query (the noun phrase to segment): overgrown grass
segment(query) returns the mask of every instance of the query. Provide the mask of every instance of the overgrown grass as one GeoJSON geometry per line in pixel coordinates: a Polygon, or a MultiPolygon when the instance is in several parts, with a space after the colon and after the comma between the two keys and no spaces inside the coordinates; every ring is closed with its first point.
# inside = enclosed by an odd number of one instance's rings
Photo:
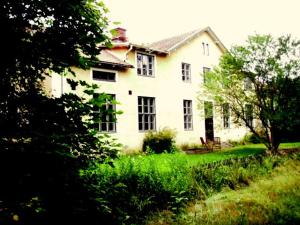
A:
{"type": "Polygon", "coordinates": [[[266,158],[261,154],[256,154],[264,152],[264,148],[257,145],[238,147],[230,150],[198,155],[172,154],[164,154],[144,156],[124,157],[117,161],[114,168],[103,165],[98,166],[82,172],[82,177],[86,182],[91,198],[94,202],[95,208],[102,213],[101,220],[108,224],[142,224],[149,214],[158,211],[167,209],[173,212],[179,212],[182,207],[188,202],[197,199],[204,199],[214,193],[218,192],[224,188],[230,188],[235,189],[248,184],[259,175],[266,174],[282,162],[281,158],[266,158]]]}
{"type": "Polygon", "coordinates": [[[168,171],[175,165],[180,165],[186,167],[190,167],[194,166],[198,164],[204,164],[223,160],[238,157],[243,157],[262,153],[265,151],[265,147],[262,145],[249,145],[245,146],[240,146],[229,149],[214,152],[205,154],[186,154],[182,152],[171,154],[166,153],[158,154],[144,155],[126,156],[121,156],[120,159],[115,162],[115,165],[117,168],[122,165],[127,163],[132,162],[133,166],[138,168],[146,172],[153,167],[161,171],[168,171]]]}
{"type": "Polygon", "coordinates": [[[224,225],[245,224],[300,224],[300,160],[299,153],[296,157],[287,160],[281,165],[275,168],[271,175],[262,179],[257,182],[251,183],[249,187],[235,191],[231,190],[226,190],[207,199],[199,201],[188,208],[187,212],[177,215],[174,219],[174,214],[167,212],[162,213],[153,220],[150,224],[187,224],[191,225],[198,224],[220,224],[224,225]]]}

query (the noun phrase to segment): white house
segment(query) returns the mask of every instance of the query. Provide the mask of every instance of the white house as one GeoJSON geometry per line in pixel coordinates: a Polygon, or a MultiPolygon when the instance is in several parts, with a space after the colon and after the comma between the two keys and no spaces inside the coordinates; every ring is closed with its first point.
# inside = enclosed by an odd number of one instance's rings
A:
{"type": "MultiPolygon", "coordinates": [[[[225,110],[222,115],[215,110],[212,102],[205,96],[199,96],[199,92],[205,80],[205,72],[210,70],[213,66],[218,64],[219,57],[227,50],[210,27],[207,27],[145,45],[140,45],[128,42],[125,29],[117,28],[118,34],[114,39],[114,47],[110,49],[104,49],[99,56],[101,62],[98,67],[87,70],[74,69],[77,74],[77,78],[100,86],[99,92],[104,92],[113,95],[120,104],[115,107],[124,113],[117,116],[117,123],[111,122],[109,117],[99,125],[99,131],[108,132],[115,137],[127,148],[137,148],[141,146],[146,131],[157,130],[166,127],[177,130],[177,144],[188,143],[200,143],[200,137],[211,138],[217,136],[223,141],[230,139],[241,139],[246,132],[245,127],[236,127],[230,119],[230,112],[225,110]],[[204,106],[213,109],[213,117],[205,115],[204,106]]],[[[59,95],[63,92],[71,91],[71,89],[61,77],[53,75],[49,91],[55,96],[59,95]]]]}

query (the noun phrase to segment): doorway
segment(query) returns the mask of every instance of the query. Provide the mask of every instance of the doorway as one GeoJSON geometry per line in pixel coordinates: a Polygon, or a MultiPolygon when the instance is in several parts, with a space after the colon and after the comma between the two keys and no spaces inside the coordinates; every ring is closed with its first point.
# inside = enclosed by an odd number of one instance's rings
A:
{"type": "Polygon", "coordinates": [[[205,129],[206,141],[210,140],[211,141],[215,140],[214,139],[214,131],[213,114],[213,103],[208,101],[205,101],[204,103],[205,121],[205,129]]]}

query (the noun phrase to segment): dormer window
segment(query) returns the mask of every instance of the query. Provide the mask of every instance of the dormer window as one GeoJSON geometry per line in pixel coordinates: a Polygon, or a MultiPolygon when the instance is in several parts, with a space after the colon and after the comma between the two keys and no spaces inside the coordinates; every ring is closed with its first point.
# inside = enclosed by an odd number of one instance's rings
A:
{"type": "Polygon", "coordinates": [[[137,53],[137,74],[140,75],[144,76],[153,77],[154,75],[154,57],[155,56],[142,53],[137,53]]]}

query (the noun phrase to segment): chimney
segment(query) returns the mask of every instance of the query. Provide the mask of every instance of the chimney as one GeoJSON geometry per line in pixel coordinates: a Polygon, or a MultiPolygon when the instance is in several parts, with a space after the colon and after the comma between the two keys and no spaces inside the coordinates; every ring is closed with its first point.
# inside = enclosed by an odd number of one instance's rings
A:
{"type": "Polygon", "coordinates": [[[119,27],[114,29],[115,33],[112,39],[115,42],[127,42],[128,40],[127,36],[126,35],[126,29],[119,27]]]}

